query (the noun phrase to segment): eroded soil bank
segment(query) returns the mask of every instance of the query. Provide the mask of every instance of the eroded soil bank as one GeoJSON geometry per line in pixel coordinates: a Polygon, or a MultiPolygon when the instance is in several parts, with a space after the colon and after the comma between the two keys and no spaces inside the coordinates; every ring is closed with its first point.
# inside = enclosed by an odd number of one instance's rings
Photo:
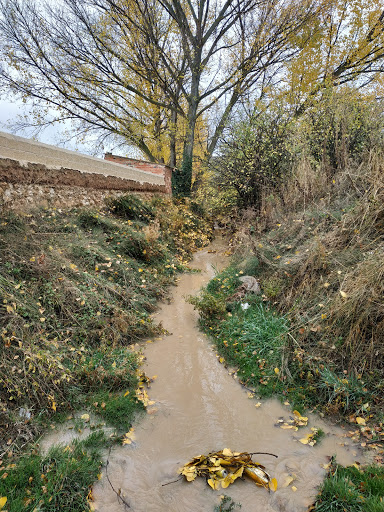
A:
{"type": "Polygon", "coordinates": [[[357,460],[362,460],[362,456],[340,428],[333,427],[323,422],[319,417],[311,416],[307,426],[298,431],[286,430],[274,426],[279,417],[289,418],[293,411],[276,400],[264,401],[260,407],[255,407],[256,401],[248,398],[247,393],[219,362],[208,339],[198,330],[197,315],[192,306],[185,301],[185,296],[196,293],[214,274],[214,267],[226,266],[224,248],[216,244],[213,248],[201,250],[195,257],[192,266],[203,272],[183,275],[174,291],[172,303],[163,306],[155,316],[171,334],[153,343],[145,343],[146,369],[148,376],[158,375],[149,392],[150,398],[157,403],[148,409],[151,413],[135,425],[136,439],[134,444],[113,449],[108,458],[108,479],[105,472],[93,491],[96,511],[117,512],[127,509],[112,488],[121,494],[134,512],[212,512],[224,490],[214,491],[202,480],[188,483],[183,480],[168,484],[179,476],[177,470],[194,456],[229,447],[234,451],[269,452],[279,455],[277,459],[266,455],[254,456],[254,460],[265,465],[271,476],[276,478],[279,486],[277,492],[270,493],[248,481],[237,481],[224,492],[241,505],[241,512],[304,512],[313,501],[317,488],[326,473],[322,466],[335,454],[341,464],[350,464],[357,460]],[[322,428],[326,435],[317,446],[312,447],[301,444],[298,440],[310,432],[310,427],[322,428]],[[284,488],[289,476],[294,480],[284,488]]]}

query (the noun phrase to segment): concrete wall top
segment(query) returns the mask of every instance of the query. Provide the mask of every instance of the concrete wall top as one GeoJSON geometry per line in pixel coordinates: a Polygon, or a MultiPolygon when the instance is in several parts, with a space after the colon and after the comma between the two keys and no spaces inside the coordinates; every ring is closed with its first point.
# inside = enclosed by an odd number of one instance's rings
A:
{"type": "Polygon", "coordinates": [[[164,177],[137,169],[133,166],[122,165],[86,155],[81,153],[60,148],[3,132],[0,132],[0,158],[6,158],[18,161],[25,166],[29,163],[41,164],[51,169],[71,169],[79,171],[83,173],[92,173],[101,174],[105,176],[113,176],[134,181],[159,185],[164,185],[164,177]]]}

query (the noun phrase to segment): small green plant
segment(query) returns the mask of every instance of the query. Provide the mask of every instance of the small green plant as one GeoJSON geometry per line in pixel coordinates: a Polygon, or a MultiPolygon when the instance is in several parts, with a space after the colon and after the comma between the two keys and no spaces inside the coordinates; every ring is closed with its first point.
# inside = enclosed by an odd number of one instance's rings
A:
{"type": "Polygon", "coordinates": [[[220,504],[215,506],[214,511],[215,512],[232,512],[241,508],[241,504],[239,503],[235,503],[230,496],[225,495],[221,497],[221,501],[220,504]]]}
{"type": "Polygon", "coordinates": [[[113,426],[119,430],[127,431],[132,426],[132,422],[135,415],[145,410],[144,404],[136,399],[134,390],[128,390],[129,392],[122,393],[117,393],[105,391],[99,391],[89,395],[88,398],[88,404],[98,416],[101,416],[107,423],[109,425],[113,426]]]}
{"type": "Polygon", "coordinates": [[[316,428],[312,437],[312,439],[315,443],[319,443],[324,437],[325,436],[325,432],[320,428],[316,428]]]}

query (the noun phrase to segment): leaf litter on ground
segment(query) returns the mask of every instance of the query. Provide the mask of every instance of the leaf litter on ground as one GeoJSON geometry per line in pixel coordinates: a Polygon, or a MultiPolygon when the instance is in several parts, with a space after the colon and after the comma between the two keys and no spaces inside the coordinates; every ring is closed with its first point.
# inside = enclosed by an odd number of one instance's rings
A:
{"type": "MultiPolygon", "coordinates": [[[[257,485],[273,491],[277,490],[277,482],[275,478],[271,478],[264,466],[252,460],[252,456],[256,453],[240,452],[232,452],[232,450],[226,448],[221,451],[216,452],[212,452],[207,455],[198,455],[180,469],[179,473],[185,477],[188,482],[194,481],[197,476],[205,477],[211,488],[215,490],[222,488],[226,488],[238,478],[245,476],[251,479],[257,485]]],[[[274,454],[266,454],[276,457],[274,454]]]]}

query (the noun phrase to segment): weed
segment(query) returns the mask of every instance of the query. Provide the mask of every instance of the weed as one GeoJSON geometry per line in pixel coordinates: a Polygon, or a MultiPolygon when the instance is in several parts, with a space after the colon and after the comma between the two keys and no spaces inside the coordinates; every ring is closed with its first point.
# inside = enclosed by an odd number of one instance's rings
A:
{"type": "Polygon", "coordinates": [[[105,391],[100,391],[93,393],[88,396],[88,405],[100,416],[110,425],[120,430],[128,431],[136,414],[145,409],[142,403],[135,398],[134,390],[130,389],[128,395],[127,392],[116,393],[105,391]]]}
{"type": "Polygon", "coordinates": [[[214,512],[232,512],[236,510],[241,508],[241,504],[239,503],[235,503],[230,496],[225,495],[221,497],[221,503],[214,508],[214,512]]]}

